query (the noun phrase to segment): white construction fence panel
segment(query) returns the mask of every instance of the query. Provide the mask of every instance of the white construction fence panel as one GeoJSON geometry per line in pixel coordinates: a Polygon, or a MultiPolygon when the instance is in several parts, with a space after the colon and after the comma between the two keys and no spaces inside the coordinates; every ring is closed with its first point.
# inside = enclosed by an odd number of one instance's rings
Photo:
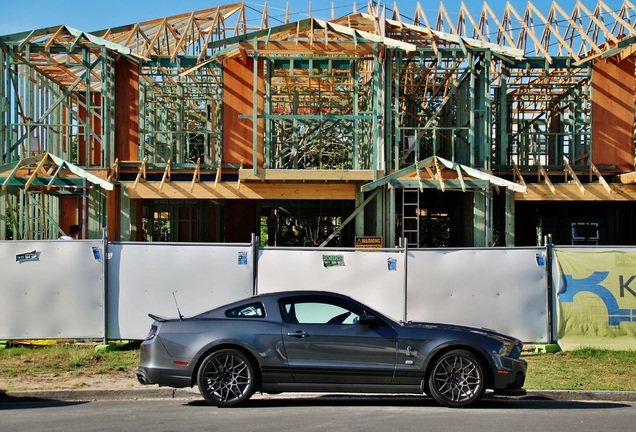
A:
{"type": "Polygon", "coordinates": [[[77,241],[0,241],[0,273],[2,280],[0,287],[0,302],[2,309],[0,316],[0,339],[51,339],[68,338],[83,339],[104,338],[104,312],[103,245],[101,241],[81,240],[77,241]]]}
{"type": "Polygon", "coordinates": [[[166,317],[175,318],[179,316],[177,305],[182,316],[193,316],[224,304],[251,296],[254,292],[253,254],[251,245],[164,243],[122,243],[109,244],[108,281],[109,287],[107,333],[109,339],[144,339],[152,322],[149,313],[166,317]]]}
{"type": "Polygon", "coordinates": [[[270,249],[261,249],[258,262],[257,293],[263,293],[296,290],[311,290],[335,292],[347,295],[358,300],[396,320],[402,319],[404,315],[405,256],[402,250],[393,251],[381,250],[370,252],[342,250],[270,249]]]}
{"type": "Polygon", "coordinates": [[[549,327],[546,250],[541,248],[515,249],[494,248],[490,249],[469,249],[409,250],[408,259],[407,320],[452,323],[494,329],[527,342],[545,343],[549,341],[549,327]]]}

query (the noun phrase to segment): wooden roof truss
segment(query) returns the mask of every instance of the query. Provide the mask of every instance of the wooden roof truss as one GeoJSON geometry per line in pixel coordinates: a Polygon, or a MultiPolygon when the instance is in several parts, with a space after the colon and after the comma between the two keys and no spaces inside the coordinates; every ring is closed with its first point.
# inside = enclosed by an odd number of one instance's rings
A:
{"type": "MultiPolygon", "coordinates": [[[[553,107],[554,101],[540,98],[543,91],[559,98],[586,81],[589,62],[615,57],[619,59],[632,55],[636,49],[636,8],[631,0],[624,0],[619,8],[599,0],[593,9],[578,1],[569,13],[555,2],[544,12],[529,1],[523,10],[508,3],[498,14],[485,2],[478,14],[472,14],[463,3],[456,14],[441,3],[436,14],[428,15],[418,2],[410,20],[395,5],[389,8],[371,4],[343,17],[328,20],[312,17],[291,23],[288,13],[284,24],[270,27],[267,5],[258,20],[252,20],[244,3],[236,3],[93,32],[78,31],[65,25],[0,37],[0,46],[7,50],[2,65],[11,71],[14,66],[26,82],[34,72],[59,86],[61,96],[83,95],[75,105],[60,97],[56,104],[75,112],[91,92],[101,92],[105,98],[112,97],[112,71],[108,61],[117,56],[126,56],[139,62],[144,68],[141,78],[147,87],[161,94],[163,85],[221,86],[215,73],[206,73],[207,69],[235,56],[255,56],[276,59],[310,58],[345,59],[358,62],[356,74],[364,84],[371,82],[376,65],[372,59],[394,54],[405,63],[400,80],[403,94],[418,92],[427,96],[421,100],[423,110],[432,105],[437,116],[441,110],[437,104],[449,102],[466,71],[473,71],[485,52],[490,56],[485,63],[493,84],[501,85],[504,78],[507,93],[518,101],[511,114],[533,125],[553,107]]],[[[337,68],[331,68],[332,77],[319,77],[275,69],[273,100],[288,97],[291,88],[307,88],[307,95],[317,91],[328,101],[328,113],[344,115],[355,95],[346,95],[347,77],[337,68]]],[[[35,130],[26,123],[57,124],[50,118],[54,108],[31,112],[26,107],[33,102],[20,92],[16,75],[9,74],[7,81],[12,84],[0,96],[16,101],[25,132],[10,150],[30,140],[35,130]]],[[[106,101],[92,109],[90,114],[107,124],[106,101]]],[[[86,124],[86,139],[102,140],[102,133],[86,124]]],[[[72,114],[73,122],[62,122],[64,126],[83,121],[81,115],[72,114]]],[[[431,125],[431,119],[420,122],[420,126],[431,125]]]]}

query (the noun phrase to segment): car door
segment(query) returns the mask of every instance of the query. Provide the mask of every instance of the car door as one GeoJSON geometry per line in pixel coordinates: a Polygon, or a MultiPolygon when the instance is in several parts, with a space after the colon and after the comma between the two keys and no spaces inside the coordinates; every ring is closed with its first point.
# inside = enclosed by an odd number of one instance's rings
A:
{"type": "Polygon", "coordinates": [[[338,298],[315,296],[304,296],[281,299],[281,307],[283,316],[282,335],[285,350],[295,383],[356,384],[390,384],[394,375],[396,356],[396,335],[392,327],[387,323],[371,326],[357,323],[358,317],[366,312],[360,306],[338,298]]]}

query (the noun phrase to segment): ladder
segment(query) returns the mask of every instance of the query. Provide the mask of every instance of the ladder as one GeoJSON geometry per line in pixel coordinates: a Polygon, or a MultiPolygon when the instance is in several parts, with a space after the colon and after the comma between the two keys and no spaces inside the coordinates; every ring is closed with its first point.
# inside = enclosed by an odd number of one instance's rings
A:
{"type": "Polygon", "coordinates": [[[406,239],[406,246],[409,248],[415,248],[419,247],[420,215],[420,194],[419,189],[412,189],[402,188],[402,237],[406,239]]]}

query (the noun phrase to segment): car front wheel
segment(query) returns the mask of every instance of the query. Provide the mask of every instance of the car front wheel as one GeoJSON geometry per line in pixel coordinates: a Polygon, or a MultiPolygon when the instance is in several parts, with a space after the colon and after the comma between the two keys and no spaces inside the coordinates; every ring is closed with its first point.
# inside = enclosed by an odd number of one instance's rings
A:
{"type": "Polygon", "coordinates": [[[453,350],[443,355],[434,363],[428,384],[431,396],[442,405],[455,408],[470,406],[480,400],[485,391],[485,375],[483,366],[474,354],[465,350],[453,350]]]}
{"type": "Polygon", "coordinates": [[[198,372],[198,386],[202,395],[210,404],[224,407],[237,405],[249,399],[255,390],[255,371],[251,361],[245,354],[240,351],[232,349],[224,349],[212,353],[204,359],[198,372]]]}

